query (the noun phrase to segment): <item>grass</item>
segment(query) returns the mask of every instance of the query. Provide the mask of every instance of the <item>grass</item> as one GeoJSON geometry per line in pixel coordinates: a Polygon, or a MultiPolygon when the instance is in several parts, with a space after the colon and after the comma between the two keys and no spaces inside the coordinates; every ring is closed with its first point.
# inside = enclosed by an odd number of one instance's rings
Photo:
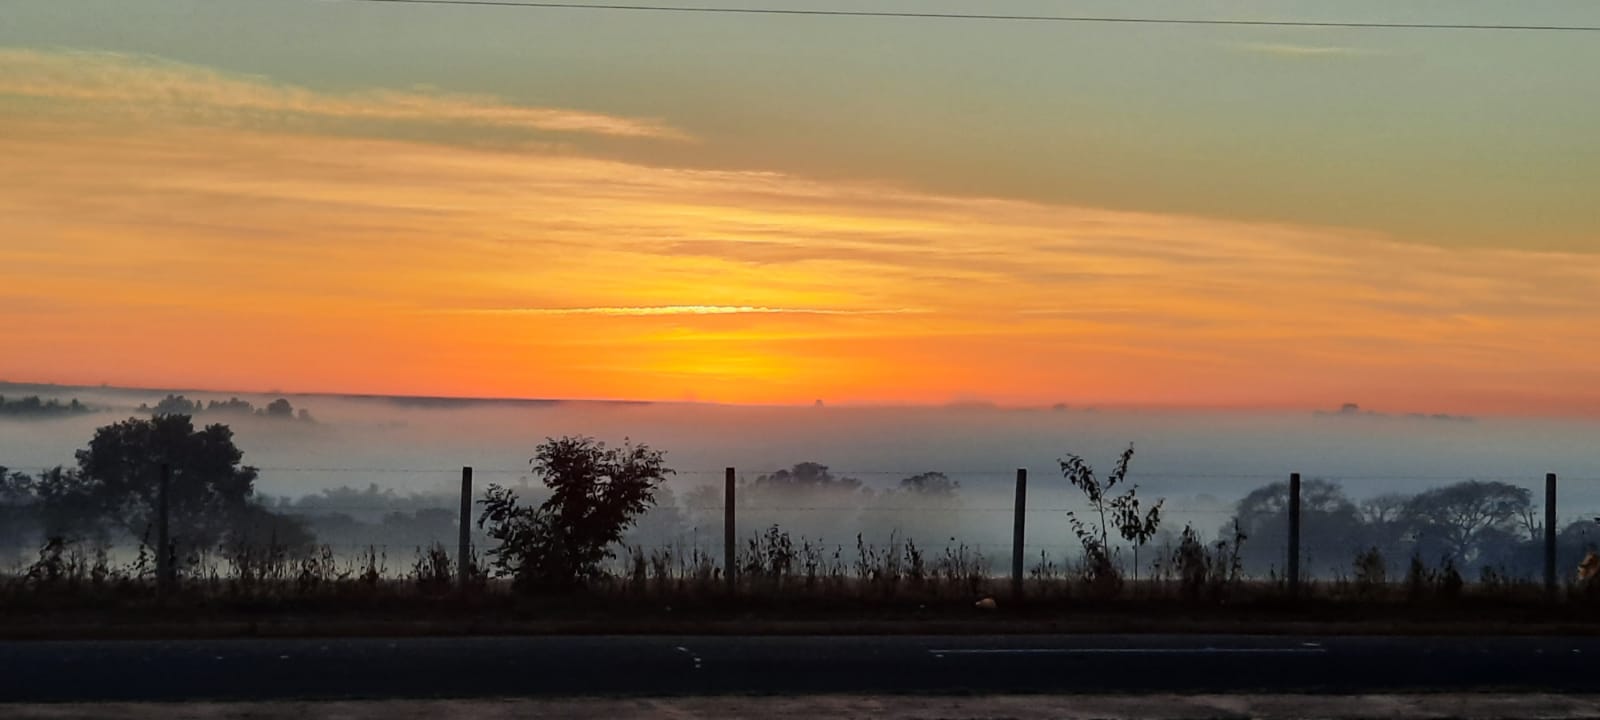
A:
{"type": "Polygon", "coordinates": [[[1030,565],[1022,599],[1013,598],[1009,580],[995,576],[993,560],[960,543],[932,552],[908,540],[878,547],[858,539],[853,547],[822,545],[772,528],[739,546],[737,584],[730,592],[718,560],[696,548],[623,548],[609,570],[576,591],[553,595],[518,595],[507,580],[486,577],[474,557],[465,589],[458,586],[454,554],[441,545],[417,548],[409,560],[388,557],[375,548],[341,557],[328,548],[237,547],[183,557],[176,585],[165,596],[157,592],[153,554],[143,547],[129,563],[115,564],[107,547],[57,541],[45,544],[34,561],[0,578],[0,636],[14,638],[259,635],[391,635],[565,633],[1016,633],[1020,632],[1523,633],[1600,634],[1600,582],[1565,586],[1554,600],[1533,583],[1492,575],[1470,584],[1451,568],[1414,564],[1403,580],[1390,583],[1369,555],[1356,557],[1351,576],[1306,582],[1293,600],[1280,580],[1242,576],[1235,545],[1188,543],[1170,551],[1138,582],[1089,572],[1071,559],[1040,554],[1030,565]],[[998,601],[993,611],[974,606],[983,597],[998,601]]]}

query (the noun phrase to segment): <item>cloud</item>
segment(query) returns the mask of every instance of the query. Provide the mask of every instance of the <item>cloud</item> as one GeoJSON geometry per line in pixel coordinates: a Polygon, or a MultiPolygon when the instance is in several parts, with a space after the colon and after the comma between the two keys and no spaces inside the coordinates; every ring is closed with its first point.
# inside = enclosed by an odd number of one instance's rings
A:
{"type": "Polygon", "coordinates": [[[274,82],[261,76],[232,74],[152,57],[104,52],[45,52],[26,50],[0,50],[0,95],[58,102],[88,103],[142,117],[183,118],[201,123],[282,118],[452,124],[546,132],[590,134],[628,138],[686,140],[689,136],[658,121],[614,116],[576,110],[520,106],[490,96],[455,94],[418,90],[377,89],[350,93],[328,93],[274,82]]]}
{"type": "Polygon", "coordinates": [[[641,317],[687,315],[835,315],[839,316],[917,314],[927,311],[907,308],[887,309],[788,308],[783,307],[730,306],[679,305],[675,306],[547,308],[492,308],[457,310],[452,312],[469,313],[522,315],[579,316],[587,315],[604,316],[628,316],[641,317]]]}
{"type": "Polygon", "coordinates": [[[1239,43],[1227,46],[1234,50],[1251,53],[1293,58],[1334,57],[1372,57],[1390,55],[1385,51],[1343,46],[1321,46],[1284,43],[1239,43]]]}
{"type": "Polygon", "coordinates": [[[113,133],[0,112],[0,214],[7,222],[0,265],[11,271],[6,300],[71,298],[72,305],[46,317],[0,302],[0,324],[31,340],[0,358],[0,375],[238,387],[283,386],[432,395],[502,395],[751,401],[940,402],[962,389],[998,402],[1326,407],[1360,396],[1389,408],[1477,414],[1525,410],[1600,413],[1600,331],[1584,320],[1600,315],[1600,255],[1499,249],[1429,247],[1368,232],[932,193],[880,183],[669,167],[582,155],[253,129],[137,124],[113,133]],[[110,365],[101,347],[124,349],[110,365]]]}
{"type": "Polygon", "coordinates": [[[1378,411],[1364,410],[1356,403],[1345,403],[1337,410],[1333,411],[1317,410],[1312,414],[1317,417],[1328,417],[1370,419],[1384,419],[1399,418],[1409,420],[1420,420],[1440,422],[1465,423],[1476,422],[1474,417],[1463,415],[1455,415],[1443,413],[1426,413],[1414,412],[1397,415],[1378,411]]]}

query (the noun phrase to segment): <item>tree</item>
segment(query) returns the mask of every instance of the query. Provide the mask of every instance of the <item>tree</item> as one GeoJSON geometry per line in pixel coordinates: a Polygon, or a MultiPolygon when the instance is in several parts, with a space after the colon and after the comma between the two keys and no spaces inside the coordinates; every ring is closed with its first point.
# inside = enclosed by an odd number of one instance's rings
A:
{"type": "Polygon", "coordinates": [[[751,495],[774,499],[813,499],[824,495],[847,496],[862,490],[862,483],[858,479],[833,475],[828,466],[813,462],[801,462],[788,469],[780,470],[769,475],[762,475],[747,486],[751,495]]]}
{"type": "Polygon", "coordinates": [[[40,497],[62,513],[72,510],[101,522],[113,524],[139,537],[154,527],[163,464],[170,468],[169,499],[169,534],[175,548],[187,549],[212,546],[224,538],[250,505],[257,469],[241,465],[243,453],[233,443],[233,432],[219,423],[197,431],[188,415],[158,415],[150,419],[136,418],[97,429],[87,448],[78,451],[76,472],[60,472],[39,478],[40,497]]]}
{"type": "Polygon", "coordinates": [[[181,395],[169,394],[153,408],[143,404],[138,408],[141,413],[145,412],[155,415],[184,415],[191,416],[204,410],[202,403],[198,401],[191,401],[181,395]]]}
{"type": "Polygon", "coordinates": [[[957,541],[965,535],[961,517],[960,484],[941,472],[929,471],[902,478],[890,489],[869,495],[865,493],[853,500],[840,499],[845,507],[861,507],[858,524],[864,537],[875,542],[915,542],[927,549],[935,549],[957,541]]]}
{"type": "Polygon", "coordinates": [[[17,417],[26,418],[49,417],[87,413],[92,410],[75,398],[65,404],[56,399],[44,400],[37,396],[31,396],[9,400],[0,394],[0,417],[17,417]]]}
{"type": "Polygon", "coordinates": [[[1396,525],[1403,522],[1405,509],[1412,497],[1401,493],[1387,493],[1371,497],[1361,502],[1359,510],[1362,520],[1369,525],[1378,526],[1396,525]]]}
{"type": "Polygon", "coordinates": [[[205,410],[209,413],[229,413],[248,416],[256,411],[250,402],[235,397],[225,401],[219,401],[213,400],[207,403],[205,410]]]}
{"type": "MultiPolygon", "coordinates": [[[[1330,571],[1345,568],[1355,552],[1366,542],[1364,528],[1355,505],[1337,484],[1321,479],[1309,479],[1301,485],[1301,547],[1307,570],[1314,574],[1321,568],[1330,571]]],[[[1260,574],[1272,569],[1282,569],[1287,559],[1289,487],[1287,482],[1276,482],[1253,491],[1237,503],[1235,517],[1239,528],[1249,539],[1240,554],[1248,572],[1260,574]]],[[[1234,529],[1231,523],[1221,531],[1226,538],[1234,529]]]]}
{"type": "Polygon", "coordinates": [[[804,538],[835,542],[854,537],[863,530],[859,510],[874,500],[874,493],[856,478],[835,474],[829,466],[814,462],[801,462],[789,468],[758,476],[755,480],[740,483],[736,495],[739,510],[738,520],[741,527],[760,528],[778,525],[804,538]]]}
{"type": "Polygon", "coordinates": [[[1120,495],[1110,495],[1113,489],[1126,481],[1129,464],[1135,451],[1131,445],[1120,456],[1114,468],[1103,481],[1096,477],[1094,470],[1080,456],[1070,455],[1059,461],[1062,474],[1071,485],[1083,492],[1098,520],[1085,523],[1071,510],[1067,514],[1073,531],[1084,549],[1086,568],[1092,582],[1116,582],[1120,575],[1110,555],[1109,529],[1114,522],[1120,536],[1134,546],[1136,573],[1138,563],[1137,554],[1140,547],[1154,537],[1159,528],[1163,500],[1159,500],[1147,510],[1142,511],[1135,484],[1120,495]]]}
{"type": "Polygon", "coordinates": [[[234,520],[226,542],[235,548],[279,548],[297,552],[309,550],[316,539],[305,519],[291,515],[276,513],[264,506],[251,504],[240,511],[234,520]]]}
{"type": "Polygon", "coordinates": [[[1495,547],[1516,538],[1520,520],[1532,509],[1532,494],[1530,490],[1503,482],[1490,482],[1471,480],[1429,490],[1413,497],[1404,510],[1407,521],[1418,540],[1419,550],[1432,550],[1447,555],[1463,565],[1472,564],[1491,552],[1501,554],[1495,547]]]}
{"type": "Polygon", "coordinates": [[[286,399],[280,398],[268,404],[262,413],[264,416],[275,419],[294,419],[294,410],[291,403],[286,399]]]}
{"type": "Polygon", "coordinates": [[[1364,526],[1365,534],[1362,543],[1366,549],[1375,550],[1384,560],[1384,571],[1399,573],[1411,552],[1408,542],[1411,530],[1407,521],[1405,510],[1413,497],[1400,493],[1385,493],[1363,500],[1359,506],[1359,517],[1364,526]]]}
{"type": "MultiPolygon", "coordinates": [[[[29,538],[28,530],[35,521],[34,504],[36,500],[34,488],[34,479],[25,473],[9,471],[6,467],[0,466],[0,552],[9,552],[21,548],[29,538]]],[[[0,559],[10,559],[1,555],[0,559]]]]}
{"type": "Polygon", "coordinates": [[[605,444],[584,436],[549,439],[538,447],[530,465],[552,493],[539,507],[521,505],[514,490],[491,484],[480,503],[484,509],[479,522],[498,545],[487,552],[498,575],[512,577],[519,590],[552,589],[561,590],[577,587],[602,575],[604,561],[615,556],[612,547],[655,501],[656,491],[673,471],[664,465],[664,453],[627,442],[620,448],[607,448],[605,444]]]}
{"type": "Polygon", "coordinates": [[[959,483],[940,472],[925,472],[901,480],[898,485],[901,491],[920,498],[935,499],[954,499],[959,489],[959,483]]]}

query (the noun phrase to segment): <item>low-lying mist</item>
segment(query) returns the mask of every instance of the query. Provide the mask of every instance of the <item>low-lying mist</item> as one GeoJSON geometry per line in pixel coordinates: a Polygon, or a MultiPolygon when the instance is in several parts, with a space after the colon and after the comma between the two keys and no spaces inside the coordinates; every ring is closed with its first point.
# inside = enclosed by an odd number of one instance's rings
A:
{"type": "MultiPolygon", "coordinates": [[[[1561,474],[1561,522],[1600,514],[1600,454],[1592,449],[1597,425],[1587,422],[1394,416],[1355,411],[1312,413],[1098,411],[1073,409],[782,407],[519,401],[482,401],[289,395],[295,414],[304,409],[310,419],[201,410],[195,424],[228,423],[247,464],[261,469],[255,492],[273,504],[376,524],[395,511],[412,513],[392,540],[451,539],[461,466],[473,466],[479,492],[490,483],[526,487],[531,500],[539,499],[538,481],[527,470],[535,446],[548,436],[587,435],[615,444],[628,440],[664,450],[675,474],[669,482],[670,524],[647,517],[635,539],[651,543],[692,543],[708,549],[720,545],[723,468],[733,467],[743,482],[806,462],[822,464],[834,478],[860,480],[859,490],[740,499],[741,535],[778,523],[793,534],[853,548],[857,532],[881,543],[890,532],[941,548],[952,539],[1002,555],[1009,549],[1015,472],[1027,468],[1030,554],[1064,552],[1074,546],[1062,511],[1082,507],[1080,496],[1062,480],[1057,460],[1073,452],[1105,470],[1131,442],[1137,450],[1130,478],[1149,501],[1165,498],[1169,533],[1189,524],[1214,537],[1243,495],[1296,472],[1337,482],[1353,500],[1394,492],[1411,493],[1465,479],[1500,480],[1541,492],[1546,471],[1561,474]],[[958,483],[954,498],[934,502],[899,489],[903,479],[931,471],[958,483]],[[650,536],[653,522],[672,537],[650,536]]],[[[166,393],[134,390],[0,386],[5,396],[38,395],[86,404],[93,411],[34,418],[0,416],[0,466],[29,472],[72,463],[98,427],[139,414],[140,404],[156,405],[166,393]]],[[[284,396],[199,392],[185,397],[204,403],[240,399],[259,409],[284,396]]],[[[378,542],[369,526],[356,525],[339,542],[378,542]]],[[[338,530],[314,525],[323,540],[338,530]]]]}

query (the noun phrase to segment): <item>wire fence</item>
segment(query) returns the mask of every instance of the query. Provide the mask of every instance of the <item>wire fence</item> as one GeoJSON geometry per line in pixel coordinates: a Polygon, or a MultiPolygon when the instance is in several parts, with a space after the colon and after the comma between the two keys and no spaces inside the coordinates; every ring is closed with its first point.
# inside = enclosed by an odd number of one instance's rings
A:
{"type": "MultiPolygon", "coordinates": [[[[1474,476],[1403,474],[1307,475],[1301,490],[1298,531],[1293,528],[1289,474],[1140,473],[1111,493],[1137,486],[1140,512],[1161,508],[1156,530],[1140,542],[1123,536],[1116,516],[1103,518],[1084,494],[1061,479],[1059,468],[985,469],[933,472],[923,469],[838,469],[820,467],[763,469],[691,468],[670,475],[656,506],[638,518],[613,550],[617,564],[652,555],[702,558],[718,571],[776,540],[839,558],[872,553],[969,551],[997,576],[1079,565],[1098,538],[1119,567],[1142,575],[1169,561],[1188,536],[1210,547],[1232,543],[1243,573],[1257,577],[1335,577],[1355,571],[1362,557],[1375,552],[1396,577],[1413,558],[1452,564],[1463,572],[1535,579],[1554,561],[1563,577],[1600,541],[1600,477],[1563,477],[1553,524],[1546,512],[1544,474],[1474,476]],[[1019,472],[1027,481],[1027,502],[1018,505],[1014,492],[1019,472]],[[726,500],[732,482],[732,519],[726,500]]],[[[460,468],[304,466],[258,467],[258,505],[285,523],[244,533],[253,541],[313,548],[346,563],[378,556],[397,573],[441,547],[456,555],[462,536],[460,468]]],[[[34,561],[51,534],[51,514],[35,504],[14,502],[0,506],[0,570],[18,571],[34,561]]],[[[547,493],[530,467],[472,468],[476,502],[490,483],[514,488],[528,504],[543,502],[547,493]]],[[[133,528],[108,525],[78,534],[108,548],[111,556],[131,563],[149,541],[133,528]]],[[[467,552],[483,556],[494,544],[477,516],[466,518],[467,552]]],[[[220,537],[211,559],[226,555],[220,537]]],[[[41,474],[51,468],[11,468],[41,474]]]]}

